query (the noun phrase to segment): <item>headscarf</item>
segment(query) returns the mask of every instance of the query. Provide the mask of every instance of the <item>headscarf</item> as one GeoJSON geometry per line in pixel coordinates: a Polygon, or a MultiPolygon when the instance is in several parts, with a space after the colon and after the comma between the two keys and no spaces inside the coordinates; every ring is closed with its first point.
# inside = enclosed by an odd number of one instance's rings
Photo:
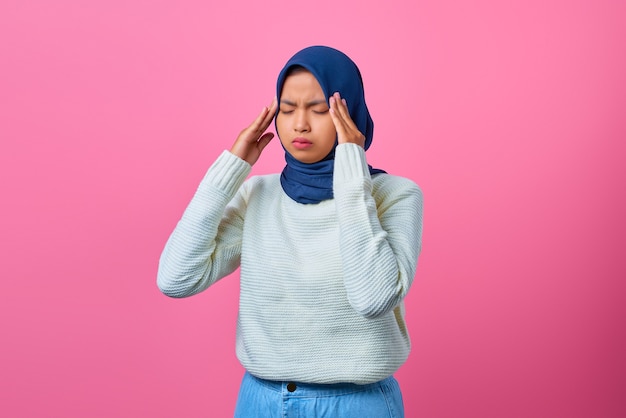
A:
{"type": "MultiPolygon", "coordinates": [[[[317,79],[324,93],[327,102],[335,92],[339,92],[346,101],[350,116],[359,130],[365,137],[364,149],[368,150],[373,138],[373,122],[366,105],[364,95],[363,81],[359,70],[355,63],[345,54],[335,49],[324,46],[311,46],[300,51],[290,58],[279,74],[277,82],[277,95],[279,107],[282,88],[291,68],[298,66],[305,68],[317,79]]],[[[323,160],[313,163],[304,163],[299,161],[289,153],[285,152],[286,165],[281,174],[280,181],[283,189],[288,196],[299,203],[312,204],[333,198],[333,176],[335,149],[337,145],[337,139],[335,145],[329,154],[323,160]]],[[[383,170],[375,169],[368,165],[370,174],[384,173],[383,170]]]]}

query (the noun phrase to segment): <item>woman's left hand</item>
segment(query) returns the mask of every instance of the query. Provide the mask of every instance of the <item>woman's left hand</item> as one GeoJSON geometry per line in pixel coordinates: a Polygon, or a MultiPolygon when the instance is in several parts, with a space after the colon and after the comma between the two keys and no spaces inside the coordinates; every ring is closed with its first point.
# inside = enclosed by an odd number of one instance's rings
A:
{"type": "Polygon", "coordinates": [[[346,143],[354,143],[364,148],[365,139],[364,135],[357,128],[350,116],[345,99],[342,99],[339,92],[335,92],[329,99],[331,117],[336,129],[339,144],[346,143]]]}

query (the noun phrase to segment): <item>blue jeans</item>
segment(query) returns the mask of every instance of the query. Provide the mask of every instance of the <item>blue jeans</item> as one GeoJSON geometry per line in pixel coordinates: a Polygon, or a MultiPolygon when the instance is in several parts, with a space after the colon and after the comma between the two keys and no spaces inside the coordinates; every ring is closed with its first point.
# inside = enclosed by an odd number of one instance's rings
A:
{"type": "Polygon", "coordinates": [[[306,384],[295,382],[279,382],[260,379],[246,372],[241,385],[234,416],[236,418],[316,418],[320,417],[337,418],[404,418],[404,410],[402,397],[398,383],[394,377],[390,377],[379,382],[364,385],[348,384],[306,384]]]}

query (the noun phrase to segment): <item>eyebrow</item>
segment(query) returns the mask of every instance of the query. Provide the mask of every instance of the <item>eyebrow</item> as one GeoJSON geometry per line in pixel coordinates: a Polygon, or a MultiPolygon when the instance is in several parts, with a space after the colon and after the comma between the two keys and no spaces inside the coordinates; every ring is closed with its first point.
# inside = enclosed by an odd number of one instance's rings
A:
{"type": "MultiPolygon", "coordinates": [[[[305,107],[309,107],[314,106],[320,104],[327,104],[326,100],[324,99],[322,100],[314,100],[306,103],[305,106],[305,107]]],[[[281,99],[281,103],[292,106],[297,106],[296,103],[289,100],[281,99]]]]}

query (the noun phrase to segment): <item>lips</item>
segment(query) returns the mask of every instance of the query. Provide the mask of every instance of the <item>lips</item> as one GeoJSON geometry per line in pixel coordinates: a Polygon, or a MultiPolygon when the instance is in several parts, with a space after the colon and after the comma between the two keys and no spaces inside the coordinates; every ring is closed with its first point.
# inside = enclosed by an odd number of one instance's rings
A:
{"type": "Polygon", "coordinates": [[[311,141],[310,141],[305,138],[300,137],[293,139],[292,143],[295,148],[300,149],[305,149],[313,145],[311,141]]]}
{"type": "Polygon", "coordinates": [[[307,140],[306,138],[298,137],[299,138],[295,138],[292,142],[294,143],[311,144],[311,141],[307,140]]]}

